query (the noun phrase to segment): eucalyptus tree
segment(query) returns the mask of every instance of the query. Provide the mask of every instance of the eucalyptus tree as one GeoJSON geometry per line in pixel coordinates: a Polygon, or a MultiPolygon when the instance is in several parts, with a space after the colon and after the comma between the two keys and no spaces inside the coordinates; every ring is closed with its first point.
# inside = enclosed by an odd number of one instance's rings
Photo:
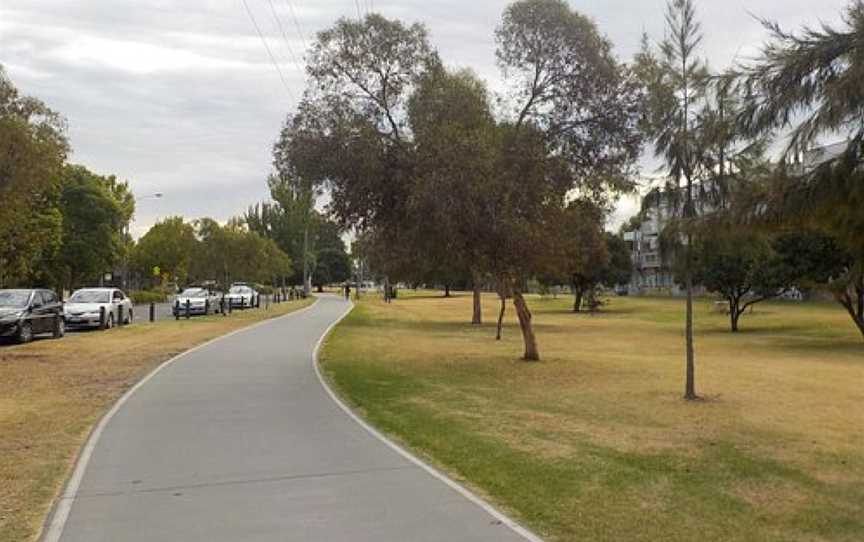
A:
{"type": "Polygon", "coordinates": [[[557,260],[561,268],[553,274],[560,278],[561,283],[569,283],[574,297],[573,312],[581,311],[584,298],[601,280],[604,268],[608,265],[610,257],[603,229],[605,218],[604,209],[589,201],[577,200],[570,203],[565,212],[563,226],[565,234],[560,245],[562,253],[557,260]]]}
{"type": "Polygon", "coordinates": [[[706,170],[704,156],[704,137],[699,131],[699,112],[705,106],[709,79],[708,69],[698,52],[703,37],[692,0],[670,0],[667,5],[666,18],[666,38],[659,44],[659,54],[655,54],[644,39],[643,48],[637,58],[637,69],[647,89],[646,114],[643,124],[645,132],[653,142],[655,155],[663,160],[668,179],[666,189],[661,192],[669,199],[668,207],[678,211],[684,225],[683,238],[683,281],[686,293],[685,341],[686,345],[685,376],[685,399],[696,400],[693,319],[692,235],[690,226],[697,214],[696,191],[708,188],[707,183],[697,183],[706,170]]]}
{"type": "Polygon", "coordinates": [[[410,26],[372,14],[361,20],[340,19],[330,28],[319,33],[311,50],[307,66],[309,84],[296,113],[289,117],[274,148],[274,162],[281,178],[290,179],[289,185],[328,189],[331,196],[330,211],[343,227],[356,229],[359,233],[376,230],[378,235],[393,239],[402,226],[411,222],[406,210],[412,186],[413,144],[407,117],[407,101],[419,78],[429,69],[439,64],[438,57],[428,42],[425,28],[417,24],[410,26]]]}
{"type": "Polygon", "coordinates": [[[486,85],[470,70],[450,72],[442,68],[431,70],[423,77],[408,103],[409,120],[414,139],[416,169],[415,182],[409,210],[411,216],[418,218],[412,238],[432,265],[432,273],[445,279],[469,275],[472,279],[473,295],[472,324],[482,324],[480,285],[484,271],[481,260],[484,232],[489,226],[488,206],[490,178],[494,175],[495,142],[495,122],[486,85]]]}
{"type": "Polygon", "coordinates": [[[845,308],[864,336],[864,186],[864,64],[861,47],[864,40],[864,1],[853,0],[846,9],[842,29],[824,24],[819,27],[805,27],[797,33],[787,32],[774,22],[762,21],[771,35],[754,61],[739,66],[736,73],[737,89],[743,95],[745,106],[738,117],[739,126],[746,134],[761,135],[788,132],[784,156],[798,163],[781,169],[772,184],[755,207],[762,222],[801,222],[821,229],[836,239],[849,257],[845,266],[840,266],[830,278],[830,286],[836,300],[845,308]],[[845,137],[841,152],[823,153],[817,148],[823,139],[845,137]]]}
{"type": "Polygon", "coordinates": [[[411,138],[408,132],[405,109],[408,97],[417,80],[426,69],[438,64],[437,56],[428,43],[425,29],[420,25],[407,26],[374,13],[359,21],[340,18],[332,28],[320,32],[310,52],[307,67],[309,86],[296,114],[289,118],[274,148],[274,164],[280,176],[294,186],[298,194],[305,195],[325,186],[331,191],[333,212],[344,225],[364,229],[398,223],[404,216],[410,178],[411,138]]]}
{"type": "Polygon", "coordinates": [[[532,324],[532,315],[523,296],[525,282],[530,275],[540,273],[550,265],[549,258],[556,254],[554,243],[569,195],[574,192],[602,203],[612,194],[632,188],[628,173],[641,148],[641,134],[637,127],[642,99],[639,83],[613,54],[611,44],[588,18],[573,10],[563,0],[518,0],[506,8],[496,34],[496,55],[507,85],[506,100],[507,117],[502,123],[501,150],[496,178],[502,193],[512,196],[504,201],[499,230],[495,232],[500,245],[490,245],[489,267],[505,295],[511,294],[524,339],[526,360],[540,359],[532,324]],[[533,243],[533,250],[523,251],[533,243]]]}
{"type": "Polygon", "coordinates": [[[523,0],[508,7],[497,33],[498,57],[509,85],[507,117],[494,118],[485,87],[470,74],[444,71],[422,25],[407,25],[372,14],[360,21],[341,20],[319,35],[308,60],[309,87],[298,110],[286,124],[277,147],[294,175],[327,186],[332,196],[331,211],[343,225],[357,228],[377,254],[391,255],[387,268],[409,272],[425,271],[430,260],[470,270],[479,284],[480,274],[492,276],[505,298],[512,296],[523,335],[525,360],[540,359],[524,291],[526,280],[549,267],[567,200],[573,190],[602,202],[613,192],[630,187],[626,173],[639,153],[638,111],[641,97],[637,83],[611,52],[611,46],[590,21],[557,0],[523,0]]]}

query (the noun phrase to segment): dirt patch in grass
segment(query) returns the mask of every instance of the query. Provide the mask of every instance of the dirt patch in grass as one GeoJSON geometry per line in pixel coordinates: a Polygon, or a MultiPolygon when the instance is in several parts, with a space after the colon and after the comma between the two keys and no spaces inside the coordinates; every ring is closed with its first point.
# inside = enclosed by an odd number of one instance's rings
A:
{"type": "Polygon", "coordinates": [[[51,503],[70,471],[78,451],[92,427],[120,395],[161,362],[200,343],[262,320],[289,313],[311,303],[312,299],[270,306],[269,310],[263,309],[235,312],[229,317],[213,316],[135,325],[110,330],[71,333],[61,340],[44,339],[22,346],[0,346],[0,542],[18,542],[36,539],[51,503]]]}
{"type": "Polygon", "coordinates": [[[683,302],[675,299],[614,298],[603,313],[592,316],[568,312],[569,299],[531,299],[543,362],[521,363],[521,337],[510,313],[503,341],[494,341],[495,297],[484,297],[484,326],[470,326],[471,297],[410,296],[401,295],[389,306],[368,298],[336,329],[321,355],[324,368],[338,389],[374,423],[492,499],[551,540],[717,541],[782,540],[864,540],[864,391],[864,342],[841,309],[830,304],[769,303],[742,317],[742,333],[731,334],[726,316],[712,313],[711,301],[697,302],[697,387],[704,400],[693,403],[683,402],[683,302]]]}

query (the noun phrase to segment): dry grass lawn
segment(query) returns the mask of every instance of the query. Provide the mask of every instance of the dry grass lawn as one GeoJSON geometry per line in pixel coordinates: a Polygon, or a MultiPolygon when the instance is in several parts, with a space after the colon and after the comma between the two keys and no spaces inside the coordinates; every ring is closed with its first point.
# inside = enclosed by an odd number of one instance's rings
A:
{"type": "Polygon", "coordinates": [[[389,305],[367,298],[328,340],[322,359],[328,375],[347,398],[374,423],[481,492],[550,540],[707,541],[864,541],[864,342],[839,305],[762,304],[741,319],[742,332],[730,334],[726,317],[711,312],[712,301],[699,301],[697,309],[697,387],[703,401],[683,401],[683,302],[674,299],[614,298],[600,315],[569,313],[569,299],[531,299],[543,362],[520,362],[521,340],[511,306],[503,342],[494,341],[495,297],[484,297],[484,327],[470,326],[470,297],[406,296],[389,305]]]}
{"type": "Polygon", "coordinates": [[[36,539],[52,501],[70,472],[77,453],[92,427],[120,395],[159,363],[195,345],[258,321],[288,313],[313,302],[309,299],[270,306],[270,310],[235,311],[230,317],[212,316],[186,320],[136,324],[107,331],[70,333],[62,340],[41,339],[26,345],[0,347],[0,542],[18,542],[36,539]]]}

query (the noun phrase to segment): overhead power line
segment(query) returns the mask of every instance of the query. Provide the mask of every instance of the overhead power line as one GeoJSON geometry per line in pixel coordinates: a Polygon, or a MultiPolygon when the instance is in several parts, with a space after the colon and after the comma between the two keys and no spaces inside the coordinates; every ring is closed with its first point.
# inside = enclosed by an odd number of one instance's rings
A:
{"type": "Polygon", "coordinates": [[[268,0],[268,2],[272,15],[276,22],[279,30],[286,44],[286,45],[296,67],[302,74],[304,70],[302,64],[298,59],[294,52],[289,39],[282,24],[281,19],[276,11],[272,0],[268,0]]]}
{"type": "Polygon", "coordinates": [[[241,0],[249,17],[259,36],[267,52],[269,57],[279,76],[282,83],[292,100],[296,102],[296,99],[293,92],[288,84],[286,79],[261,30],[250,9],[246,0],[241,0]]]}
{"type": "Polygon", "coordinates": [[[291,0],[286,0],[293,21],[298,34],[303,45],[304,52],[307,48],[307,45],[305,40],[304,33],[302,29],[298,18],[297,17],[291,0]]]}

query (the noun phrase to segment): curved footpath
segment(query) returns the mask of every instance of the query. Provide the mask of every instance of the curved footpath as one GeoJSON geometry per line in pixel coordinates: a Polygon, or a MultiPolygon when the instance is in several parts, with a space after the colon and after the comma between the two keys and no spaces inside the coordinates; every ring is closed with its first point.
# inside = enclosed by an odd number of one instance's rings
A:
{"type": "Polygon", "coordinates": [[[87,448],[46,529],[44,540],[50,542],[185,541],[513,541],[533,538],[509,521],[444,481],[360,425],[337,404],[317,378],[312,355],[320,338],[349,308],[348,302],[326,295],[308,309],[260,324],[203,346],[165,366],[120,403],[101,431],[96,428],[91,455],[87,448]]]}

